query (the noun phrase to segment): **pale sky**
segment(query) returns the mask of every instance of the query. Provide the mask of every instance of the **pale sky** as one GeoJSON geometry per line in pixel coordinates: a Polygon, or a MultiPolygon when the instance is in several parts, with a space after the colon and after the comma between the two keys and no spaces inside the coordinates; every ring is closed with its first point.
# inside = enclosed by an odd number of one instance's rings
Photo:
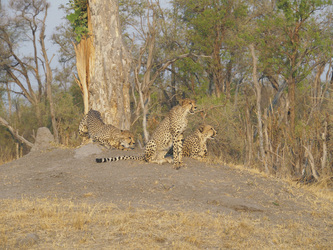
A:
{"type": "MultiPolygon", "coordinates": [[[[68,0],[49,0],[50,6],[48,10],[48,15],[46,21],[46,37],[45,41],[48,52],[48,56],[50,59],[54,53],[56,55],[52,61],[51,66],[52,68],[56,67],[56,66],[58,62],[57,54],[58,46],[53,44],[51,41],[51,37],[52,35],[55,31],[56,26],[60,25],[60,24],[65,22],[64,17],[65,19],[65,13],[63,10],[59,10],[59,8],[61,4],[65,5],[70,1],[68,0]]],[[[9,0],[0,0],[1,3],[3,8],[6,8],[9,2],[9,0]]]]}
{"type": "MultiPolygon", "coordinates": [[[[48,10],[48,14],[46,20],[46,37],[45,41],[48,57],[50,60],[54,54],[54,56],[51,62],[51,69],[59,68],[58,55],[59,46],[52,43],[51,39],[52,35],[55,31],[56,26],[59,26],[60,24],[65,22],[65,13],[63,10],[59,10],[59,7],[61,4],[66,5],[70,0],[49,0],[50,6],[48,10]]],[[[31,42],[27,42],[24,44],[20,44],[20,47],[18,51],[19,56],[23,54],[24,55],[28,56],[28,55],[32,56],[33,50],[31,42]]],[[[9,2],[9,0],[0,0],[1,5],[3,10],[5,9],[9,2]]],[[[18,86],[13,84],[11,89],[19,91],[18,86]]],[[[39,50],[39,57],[41,54],[41,50],[39,50]]]]}
{"type": "Polygon", "coordinates": [[[50,41],[52,35],[55,31],[56,26],[59,26],[60,24],[65,22],[65,13],[63,10],[59,10],[59,8],[61,4],[65,5],[70,1],[68,0],[53,0],[48,2],[50,2],[50,7],[48,11],[48,14],[46,23],[47,27],[46,26],[47,39],[46,44],[49,49],[49,59],[54,53],[55,55],[54,61],[52,61],[53,66],[58,63],[57,52],[59,48],[50,41]]]}

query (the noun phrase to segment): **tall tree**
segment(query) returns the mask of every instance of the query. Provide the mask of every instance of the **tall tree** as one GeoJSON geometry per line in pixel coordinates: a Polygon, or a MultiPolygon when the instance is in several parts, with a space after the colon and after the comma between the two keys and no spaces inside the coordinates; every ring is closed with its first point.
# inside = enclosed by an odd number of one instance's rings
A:
{"type": "MultiPolygon", "coordinates": [[[[101,112],[104,117],[105,122],[122,129],[129,129],[131,116],[130,109],[130,98],[129,91],[130,87],[129,80],[129,73],[131,61],[127,50],[123,42],[119,18],[118,7],[118,0],[109,1],[105,0],[98,1],[74,0],[73,5],[75,12],[69,18],[79,34],[85,28],[76,22],[77,20],[86,19],[87,33],[83,34],[82,38],[76,48],[77,69],[79,75],[81,88],[84,94],[84,99],[86,104],[88,98],[88,106],[101,112]]],[[[87,112],[87,107],[84,111],[87,112]]]]}

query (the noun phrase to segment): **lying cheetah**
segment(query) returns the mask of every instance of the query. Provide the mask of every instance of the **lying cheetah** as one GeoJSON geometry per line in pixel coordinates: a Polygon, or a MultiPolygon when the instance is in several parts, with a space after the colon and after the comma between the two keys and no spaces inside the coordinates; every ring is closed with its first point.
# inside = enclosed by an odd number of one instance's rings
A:
{"type": "Polygon", "coordinates": [[[179,169],[182,164],[182,146],[183,132],[187,126],[187,116],[189,112],[193,114],[196,109],[196,105],[194,100],[188,99],[182,100],[180,105],[173,107],[165,118],[158,126],[152,135],[151,140],[147,143],[144,155],[140,156],[121,156],[109,158],[97,158],[96,162],[100,163],[103,162],[125,160],[142,160],[148,162],[152,162],[156,163],[161,164],[165,162],[172,162],[172,160],[168,158],[164,158],[169,149],[173,146],[173,157],[174,155],[173,163],[175,169],[179,169]]]}
{"type": "Polygon", "coordinates": [[[201,126],[185,139],[183,146],[183,156],[187,156],[192,158],[194,159],[201,160],[205,157],[207,156],[207,144],[206,146],[207,139],[214,139],[217,133],[215,129],[212,126],[208,125],[201,125],[201,126]]]}
{"type": "Polygon", "coordinates": [[[105,124],[102,119],[100,112],[92,109],[83,117],[79,126],[79,135],[86,138],[90,138],[94,141],[99,143],[107,148],[111,148],[111,147],[123,150],[128,150],[134,148],[135,144],[134,137],[130,131],[126,130],[121,130],[117,128],[110,124],[105,124]]]}

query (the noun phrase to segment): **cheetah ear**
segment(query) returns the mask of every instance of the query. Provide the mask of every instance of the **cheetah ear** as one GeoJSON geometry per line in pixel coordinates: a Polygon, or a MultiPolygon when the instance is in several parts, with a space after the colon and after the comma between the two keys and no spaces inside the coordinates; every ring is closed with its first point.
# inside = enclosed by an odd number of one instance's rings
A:
{"type": "Polygon", "coordinates": [[[176,99],[179,105],[182,106],[184,102],[184,100],[187,98],[180,96],[176,96],[176,99]]]}
{"type": "Polygon", "coordinates": [[[200,125],[199,130],[201,133],[202,133],[204,129],[204,125],[200,125]]]}

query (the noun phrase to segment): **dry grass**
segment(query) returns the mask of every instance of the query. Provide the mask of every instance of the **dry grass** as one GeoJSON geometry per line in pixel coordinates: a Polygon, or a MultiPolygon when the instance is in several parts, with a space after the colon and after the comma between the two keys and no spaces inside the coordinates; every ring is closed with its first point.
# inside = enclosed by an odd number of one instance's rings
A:
{"type": "Polygon", "coordinates": [[[291,186],[297,188],[302,188],[317,195],[318,196],[329,200],[333,203],[333,176],[327,176],[321,177],[320,181],[309,184],[301,184],[289,176],[283,177],[275,177],[260,170],[254,166],[252,167],[245,167],[244,165],[240,165],[231,163],[226,163],[222,158],[212,157],[208,157],[206,160],[207,163],[212,164],[220,164],[227,165],[235,169],[242,171],[246,171],[253,174],[261,176],[261,177],[270,178],[277,180],[281,180],[287,182],[291,186]]]}
{"type": "Polygon", "coordinates": [[[285,249],[305,248],[327,249],[332,246],[332,239],[326,239],[321,236],[321,232],[301,222],[287,221],[280,225],[272,224],[268,218],[252,219],[245,214],[237,219],[227,215],[217,214],[212,214],[208,211],[204,213],[199,213],[180,211],[167,211],[151,209],[150,210],[136,209],[129,207],[124,211],[111,204],[103,205],[75,204],[70,200],[46,199],[31,200],[25,198],[21,200],[2,200],[0,207],[0,249],[27,249],[31,248],[50,249],[81,249],[85,248],[92,249],[178,249],[227,248],[238,249],[242,248],[249,249],[270,249],[274,248],[285,249]]]}
{"type": "Polygon", "coordinates": [[[10,162],[16,159],[13,155],[12,151],[7,147],[3,147],[2,149],[0,146],[0,165],[4,164],[8,162],[10,162]]]}

